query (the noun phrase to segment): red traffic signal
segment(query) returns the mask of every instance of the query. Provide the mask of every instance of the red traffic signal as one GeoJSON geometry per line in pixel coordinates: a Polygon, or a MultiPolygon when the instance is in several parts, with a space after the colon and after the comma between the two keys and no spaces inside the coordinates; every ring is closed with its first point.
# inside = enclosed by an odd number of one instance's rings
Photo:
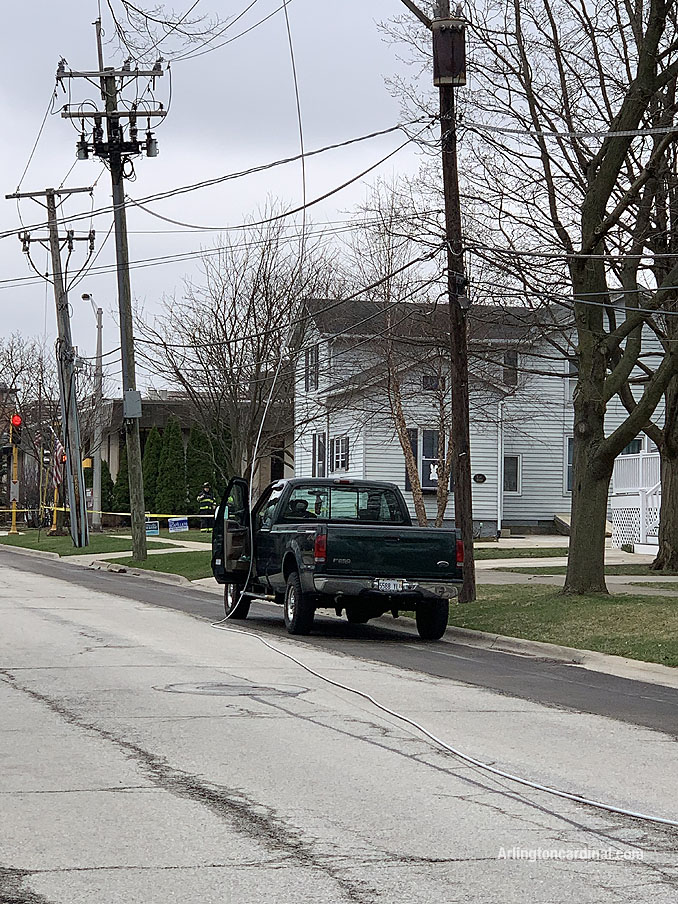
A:
{"type": "Polygon", "coordinates": [[[18,446],[21,444],[22,434],[22,427],[23,419],[21,415],[15,412],[10,419],[10,443],[14,446],[18,446]]]}

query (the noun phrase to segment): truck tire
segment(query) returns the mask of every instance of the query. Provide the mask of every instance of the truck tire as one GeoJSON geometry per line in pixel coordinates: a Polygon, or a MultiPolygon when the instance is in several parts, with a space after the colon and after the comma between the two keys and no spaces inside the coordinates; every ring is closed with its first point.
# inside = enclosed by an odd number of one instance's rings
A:
{"type": "Polygon", "coordinates": [[[235,619],[246,619],[249,612],[251,602],[249,598],[243,596],[241,600],[242,586],[236,583],[226,583],[224,589],[224,610],[227,617],[235,619]]]}
{"type": "Polygon", "coordinates": [[[285,624],[289,633],[295,635],[305,635],[310,633],[313,625],[315,610],[309,599],[302,591],[301,582],[298,572],[294,571],[288,576],[284,607],[284,616],[285,624]]]}
{"type": "Polygon", "coordinates": [[[432,601],[428,601],[418,604],[416,608],[416,625],[420,638],[427,640],[439,640],[444,634],[448,625],[449,611],[449,602],[446,598],[432,601]]]}

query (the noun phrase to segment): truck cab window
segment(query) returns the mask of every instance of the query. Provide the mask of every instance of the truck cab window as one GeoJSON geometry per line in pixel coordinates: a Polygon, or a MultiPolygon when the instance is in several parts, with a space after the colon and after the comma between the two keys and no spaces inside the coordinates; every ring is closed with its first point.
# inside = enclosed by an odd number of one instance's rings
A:
{"type": "Polygon", "coordinates": [[[273,523],[273,516],[278,503],[282,494],[282,489],[273,489],[268,496],[263,498],[261,502],[257,505],[255,512],[255,524],[257,529],[270,529],[273,523]]]}
{"type": "Polygon", "coordinates": [[[328,519],[328,503],[329,491],[327,487],[311,487],[296,487],[293,491],[282,515],[283,519],[287,522],[314,521],[328,519]]]}

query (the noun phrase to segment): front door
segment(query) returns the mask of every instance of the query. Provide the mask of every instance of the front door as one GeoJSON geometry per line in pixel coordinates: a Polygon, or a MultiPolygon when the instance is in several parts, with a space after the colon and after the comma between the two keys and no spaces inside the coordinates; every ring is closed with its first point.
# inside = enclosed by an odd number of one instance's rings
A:
{"type": "Polygon", "coordinates": [[[252,545],[249,500],[249,484],[241,478],[233,478],[228,485],[216,514],[213,532],[212,555],[212,568],[215,578],[221,583],[245,583],[250,573],[250,561],[252,545]]]}

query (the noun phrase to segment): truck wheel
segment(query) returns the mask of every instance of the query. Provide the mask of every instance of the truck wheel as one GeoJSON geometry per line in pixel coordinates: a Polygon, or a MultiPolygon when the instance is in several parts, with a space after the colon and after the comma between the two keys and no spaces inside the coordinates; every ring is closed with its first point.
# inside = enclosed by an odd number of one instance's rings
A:
{"type": "Polygon", "coordinates": [[[416,608],[416,625],[420,638],[427,640],[439,640],[445,632],[448,624],[449,612],[449,602],[446,598],[419,603],[416,608]]]}
{"type": "Polygon", "coordinates": [[[298,572],[292,572],[288,578],[284,606],[284,618],[287,629],[290,634],[304,635],[309,634],[312,628],[314,619],[314,608],[302,591],[300,577],[298,572]]]}
{"type": "Polygon", "coordinates": [[[248,615],[251,603],[249,599],[245,597],[241,597],[243,587],[236,583],[227,583],[224,588],[224,610],[227,617],[235,619],[246,619],[248,615]]]}
{"type": "Polygon", "coordinates": [[[350,606],[345,609],[347,621],[351,624],[364,624],[368,622],[371,616],[367,614],[358,606],[350,606]]]}

